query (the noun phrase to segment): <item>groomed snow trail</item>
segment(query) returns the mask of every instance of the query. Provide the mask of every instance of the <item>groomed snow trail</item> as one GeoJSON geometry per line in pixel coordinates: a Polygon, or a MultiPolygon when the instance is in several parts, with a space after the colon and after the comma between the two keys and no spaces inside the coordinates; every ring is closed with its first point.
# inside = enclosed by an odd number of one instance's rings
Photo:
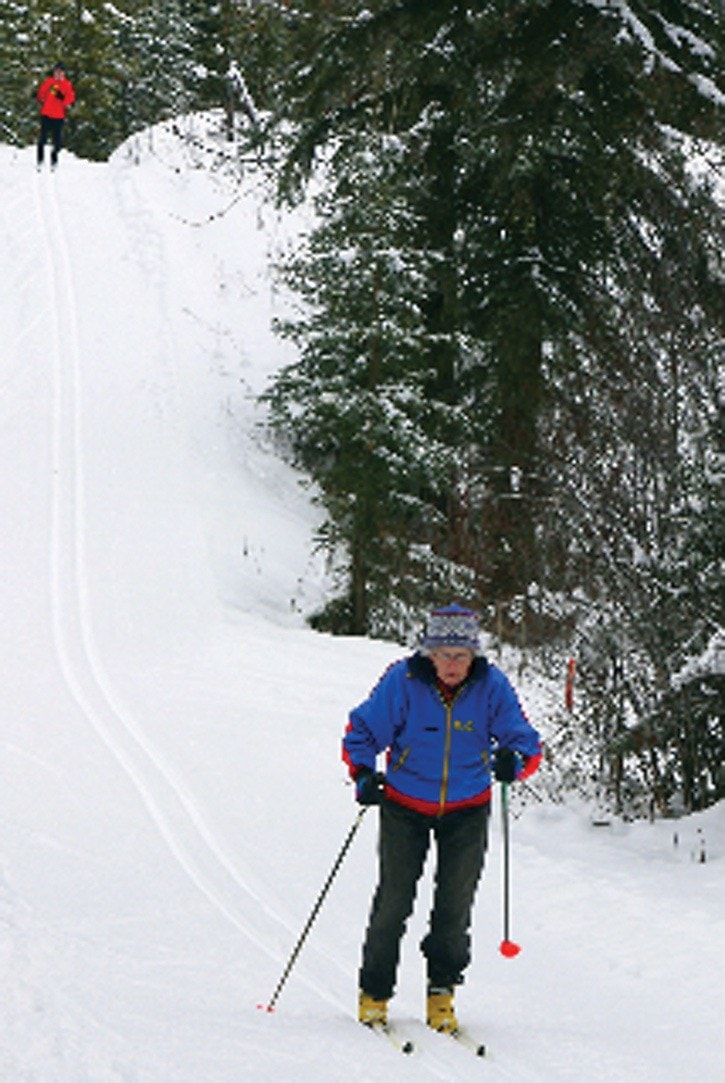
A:
{"type": "Polygon", "coordinates": [[[93,630],[86,571],[85,538],[91,526],[85,504],[83,418],[83,350],[79,335],[73,269],[65,234],[64,213],[57,197],[57,178],[46,176],[44,192],[40,191],[41,178],[36,179],[36,197],[45,253],[49,324],[52,330],[49,354],[52,364],[53,410],[52,509],[50,551],[51,591],[54,637],[60,665],[69,690],[97,735],[108,747],[137,791],[152,821],[177,861],[193,882],[236,927],[265,950],[262,934],[254,930],[235,899],[240,890],[251,897],[254,910],[280,920],[268,903],[249,886],[208,825],[189,788],[172,769],[144,731],[143,724],[120,703],[98,657],[93,630]]]}

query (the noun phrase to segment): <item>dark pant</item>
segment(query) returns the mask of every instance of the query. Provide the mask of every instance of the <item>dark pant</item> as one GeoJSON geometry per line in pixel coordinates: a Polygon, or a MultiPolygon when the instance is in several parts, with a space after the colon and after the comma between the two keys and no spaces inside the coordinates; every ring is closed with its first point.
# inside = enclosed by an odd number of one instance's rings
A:
{"type": "Polygon", "coordinates": [[[37,160],[39,164],[43,162],[45,144],[49,136],[52,136],[51,164],[56,165],[62,144],[62,132],[64,120],[59,118],[52,118],[41,115],[41,125],[39,138],[37,146],[37,160]]]}
{"type": "Polygon", "coordinates": [[[379,880],[373,900],[360,968],[360,989],[377,999],[388,999],[394,990],[402,937],[414,903],[417,885],[423,870],[432,835],[436,840],[437,856],[433,904],[428,931],[420,946],[426,960],[429,985],[447,987],[462,983],[464,970],[470,961],[470,927],[472,906],[485,859],[489,809],[487,805],[453,812],[439,818],[427,816],[388,802],[380,809],[379,880]]]}

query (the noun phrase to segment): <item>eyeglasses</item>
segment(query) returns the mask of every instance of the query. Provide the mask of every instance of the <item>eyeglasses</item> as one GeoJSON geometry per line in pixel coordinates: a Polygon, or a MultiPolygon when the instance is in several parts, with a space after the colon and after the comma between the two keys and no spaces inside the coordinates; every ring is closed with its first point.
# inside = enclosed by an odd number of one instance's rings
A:
{"type": "Polygon", "coordinates": [[[471,661],[471,652],[467,650],[453,650],[439,649],[431,652],[431,655],[440,661],[461,664],[467,663],[471,661]]]}

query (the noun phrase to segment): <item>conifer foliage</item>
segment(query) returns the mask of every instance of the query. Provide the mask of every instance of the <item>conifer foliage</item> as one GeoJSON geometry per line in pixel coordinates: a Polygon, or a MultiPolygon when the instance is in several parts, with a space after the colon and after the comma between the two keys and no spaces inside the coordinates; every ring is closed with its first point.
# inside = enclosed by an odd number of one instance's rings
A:
{"type": "MultiPolygon", "coordinates": [[[[714,513],[711,464],[717,448],[715,359],[722,330],[722,214],[707,180],[689,168],[695,139],[717,139],[715,12],[689,4],[635,9],[566,0],[499,4],[378,0],[264,7],[284,48],[286,71],[273,98],[284,163],[282,189],[292,196],[322,162],[319,229],[289,271],[307,305],[302,319],[285,329],[300,345],[300,361],[282,374],[270,395],[276,421],[318,484],[329,517],[321,539],[341,562],[341,596],[319,617],[322,624],[346,632],[402,633],[409,608],[422,598],[462,591],[522,639],[566,643],[581,659],[578,721],[606,752],[601,770],[619,807],[668,803],[676,791],[698,804],[711,799],[719,784],[711,759],[694,760],[682,667],[717,634],[717,597],[691,578],[694,519],[714,513]]],[[[709,728],[720,692],[698,686],[698,726],[709,728]]]]}

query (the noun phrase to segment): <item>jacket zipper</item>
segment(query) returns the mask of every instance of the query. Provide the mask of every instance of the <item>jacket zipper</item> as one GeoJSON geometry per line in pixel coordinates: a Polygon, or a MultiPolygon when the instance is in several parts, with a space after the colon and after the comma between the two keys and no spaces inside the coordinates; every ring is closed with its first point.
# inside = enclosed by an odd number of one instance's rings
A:
{"type": "Polygon", "coordinates": [[[398,759],[392,766],[392,770],[395,771],[399,770],[404,764],[408,756],[410,751],[410,747],[408,745],[403,751],[398,759]]]}
{"type": "Polygon", "coordinates": [[[442,816],[444,812],[448,786],[450,765],[450,758],[452,734],[452,716],[454,706],[462,690],[463,689],[459,689],[449,703],[445,703],[446,715],[446,732],[441,787],[440,792],[438,816],[442,816]]]}

